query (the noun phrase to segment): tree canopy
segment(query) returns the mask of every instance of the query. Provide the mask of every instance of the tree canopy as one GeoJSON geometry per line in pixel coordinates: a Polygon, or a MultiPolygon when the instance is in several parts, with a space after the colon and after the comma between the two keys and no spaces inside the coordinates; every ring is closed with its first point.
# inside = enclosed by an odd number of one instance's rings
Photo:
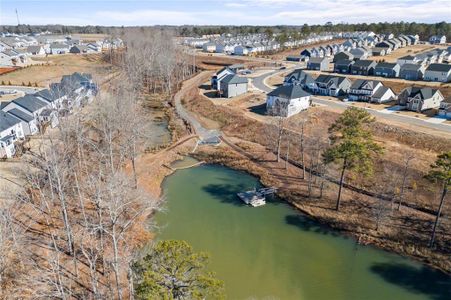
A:
{"type": "Polygon", "coordinates": [[[219,299],[223,298],[223,282],[215,278],[214,274],[206,270],[206,266],[208,262],[208,254],[201,252],[195,253],[190,245],[186,241],[171,240],[158,242],[143,259],[142,262],[137,263],[135,269],[138,276],[138,282],[136,290],[137,299],[204,299],[208,296],[214,299],[219,299]]]}

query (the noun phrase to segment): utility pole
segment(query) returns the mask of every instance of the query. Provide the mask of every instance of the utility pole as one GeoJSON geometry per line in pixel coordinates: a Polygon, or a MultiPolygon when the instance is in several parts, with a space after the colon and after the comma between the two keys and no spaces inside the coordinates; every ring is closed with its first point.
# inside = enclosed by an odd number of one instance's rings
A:
{"type": "Polygon", "coordinates": [[[19,16],[17,8],[15,10],[17,19],[18,27],[20,24],[19,16]]]}

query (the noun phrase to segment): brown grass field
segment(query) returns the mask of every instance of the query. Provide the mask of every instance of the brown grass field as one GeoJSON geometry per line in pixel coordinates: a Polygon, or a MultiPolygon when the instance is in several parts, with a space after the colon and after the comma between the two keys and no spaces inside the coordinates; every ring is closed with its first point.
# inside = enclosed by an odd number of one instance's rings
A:
{"type": "Polygon", "coordinates": [[[94,77],[99,76],[105,76],[110,72],[114,71],[112,67],[105,63],[101,59],[101,54],[78,55],[70,54],[63,55],[52,55],[47,57],[33,58],[36,62],[41,62],[43,65],[34,65],[20,69],[16,71],[0,75],[0,81],[9,82],[13,85],[22,85],[22,83],[28,84],[30,81],[32,84],[36,83],[40,86],[46,86],[53,82],[59,81],[63,75],[67,75],[76,72],[87,72],[93,74],[94,77]]]}

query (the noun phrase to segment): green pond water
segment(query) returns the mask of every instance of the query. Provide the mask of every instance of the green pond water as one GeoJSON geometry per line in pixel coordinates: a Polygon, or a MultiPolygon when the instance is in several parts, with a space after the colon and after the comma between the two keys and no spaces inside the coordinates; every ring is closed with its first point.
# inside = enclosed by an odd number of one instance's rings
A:
{"type": "Polygon", "coordinates": [[[178,171],[166,179],[164,183],[167,210],[156,215],[156,221],[160,228],[159,239],[183,239],[190,243],[196,251],[207,251],[211,256],[209,267],[225,284],[228,299],[261,299],[354,300],[380,300],[425,299],[446,300],[451,299],[451,277],[405,258],[370,247],[357,245],[353,239],[346,238],[298,213],[286,204],[277,200],[270,201],[266,206],[254,208],[243,205],[236,196],[237,192],[254,188],[260,184],[256,178],[241,172],[214,165],[203,166],[178,171]]]}

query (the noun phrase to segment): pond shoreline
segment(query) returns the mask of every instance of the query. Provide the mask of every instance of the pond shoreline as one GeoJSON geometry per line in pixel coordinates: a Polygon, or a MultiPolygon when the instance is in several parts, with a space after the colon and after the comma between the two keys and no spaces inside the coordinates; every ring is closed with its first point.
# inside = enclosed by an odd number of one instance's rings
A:
{"type": "MultiPolygon", "coordinates": [[[[292,195],[285,193],[277,192],[280,199],[289,204],[292,208],[314,220],[333,229],[342,234],[353,238],[360,244],[365,245],[369,245],[416,260],[430,267],[438,270],[446,274],[451,274],[449,267],[449,262],[446,258],[431,251],[426,255],[412,246],[363,233],[362,231],[355,230],[351,227],[338,222],[331,222],[331,220],[317,214],[313,210],[308,207],[296,202],[292,195]],[[443,264],[447,268],[442,268],[443,264]]],[[[217,158],[217,149],[211,147],[206,151],[201,151],[197,154],[193,154],[192,156],[209,164],[215,164],[225,166],[232,169],[243,171],[258,178],[262,185],[267,186],[272,185],[265,181],[264,174],[257,168],[250,168],[249,166],[252,162],[247,158],[239,157],[231,157],[227,158],[225,154],[221,154],[220,159],[217,158]],[[246,163],[241,162],[244,159],[246,163]]]]}

